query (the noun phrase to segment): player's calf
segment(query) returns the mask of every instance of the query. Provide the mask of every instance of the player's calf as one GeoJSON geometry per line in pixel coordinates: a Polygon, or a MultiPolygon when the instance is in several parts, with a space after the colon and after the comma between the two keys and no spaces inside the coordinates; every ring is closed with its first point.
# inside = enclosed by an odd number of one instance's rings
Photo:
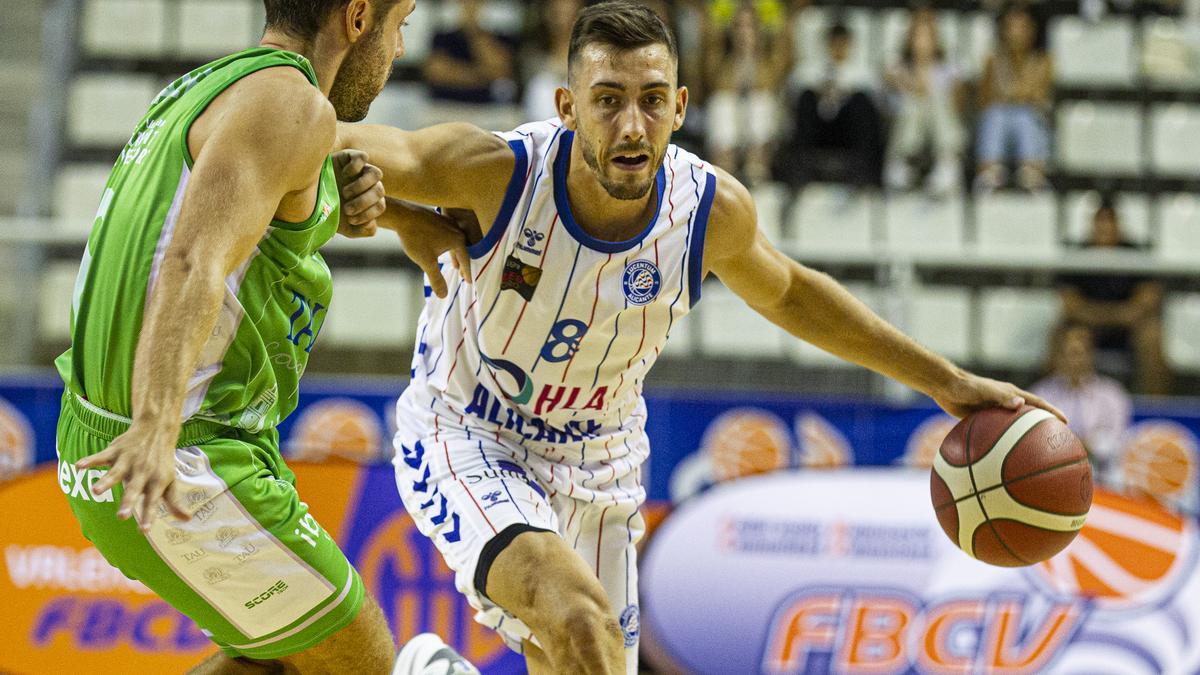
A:
{"type": "Polygon", "coordinates": [[[494,558],[487,575],[486,594],[491,600],[516,616],[532,630],[555,672],[588,673],[624,673],[626,660],[622,630],[603,589],[592,571],[558,534],[545,532],[526,532],[519,535],[494,558]]]}

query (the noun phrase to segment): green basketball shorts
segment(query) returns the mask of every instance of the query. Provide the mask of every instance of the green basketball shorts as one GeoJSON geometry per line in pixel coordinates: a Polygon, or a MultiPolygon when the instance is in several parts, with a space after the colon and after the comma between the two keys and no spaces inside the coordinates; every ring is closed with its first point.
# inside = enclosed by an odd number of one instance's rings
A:
{"type": "Polygon", "coordinates": [[[308,649],[349,623],[357,615],[364,593],[362,581],[341,550],[310,513],[294,487],[295,477],[279,455],[276,431],[253,434],[214,423],[194,421],[184,425],[176,452],[176,489],[192,518],[185,522],[170,515],[162,505],[145,535],[133,520],[119,520],[115,514],[122,498],[122,485],[96,497],[89,488],[106,472],[103,468],[76,472],[74,462],[101,451],[128,426],[129,420],[99,409],[69,392],[64,397],[57,432],[59,482],[84,533],[109,562],[131,578],[140,581],[174,607],[194,620],[228,655],[265,659],[278,658],[308,649]]]}

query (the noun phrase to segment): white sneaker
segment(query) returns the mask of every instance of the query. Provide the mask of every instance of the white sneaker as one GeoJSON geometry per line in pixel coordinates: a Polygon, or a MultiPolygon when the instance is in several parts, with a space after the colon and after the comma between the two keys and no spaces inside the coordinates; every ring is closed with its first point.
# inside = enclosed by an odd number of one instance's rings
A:
{"type": "Polygon", "coordinates": [[[480,675],[480,671],[435,634],[425,633],[416,636],[407,642],[400,651],[392,675],[480,675]]]}

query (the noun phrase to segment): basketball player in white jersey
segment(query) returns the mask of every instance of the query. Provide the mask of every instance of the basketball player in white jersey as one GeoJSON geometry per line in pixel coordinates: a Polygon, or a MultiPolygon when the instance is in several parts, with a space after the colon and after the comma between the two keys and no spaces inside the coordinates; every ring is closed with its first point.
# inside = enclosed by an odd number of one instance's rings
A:
{"type": "Polygon", "coordinates": [[[456,573],[456,582],[484,622],[525,655],[531,673],[636,673],[639,626],[635,545],[643,533],[641,466],[649,452],[641,385],[671,330],[700,301],[702,280],[712,272],[761,314],[800,338],[925,392],[955,416],[985,407],[1047,404],[1009,384],[976,377],[923,348],[880,319],[830,278],[784,257],[756,229],[755,207],[746,189],[728,174],[669,142],[684,120],[689,93],[676,85],[677,53],[670,31],[652,11],[638,4],[608,1],[580,12],[570,45],[569,87],[555,93],[559,118],[494,135],[462,123],[409,132],[383,127],[344,127],[341,133],[383,169],[385,186],[392,197],[475,212],[482,227],[445,298],[436,277],[420,322],[411,383],[398,403],[397,482],[405,507],[456,573]]]}

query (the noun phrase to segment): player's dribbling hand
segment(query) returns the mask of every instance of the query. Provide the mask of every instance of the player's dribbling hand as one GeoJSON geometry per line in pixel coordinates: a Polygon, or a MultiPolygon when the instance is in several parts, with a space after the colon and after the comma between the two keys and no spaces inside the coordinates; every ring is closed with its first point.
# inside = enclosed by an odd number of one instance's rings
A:
{"type": "Polygon", "coordinates": [[[170,513],[182,520],[190,520],[190,514],[183,507],[176,489],[175,478],[175,438],[164,438],[162,434],[141,431],[139,427],[133,427],[116,438],[105,450],[76,462],[76,470],[109,466],[108,470],[91,488],[93,495],[99,496],[119,483],[123,483],[123,496],[116,515],[123,520],[135,516],[141,530],[148,532],[161,502],[170,513]]]}
{"type": "Polygon", "coordinates": [[[1000,407],[1015,410],[1026,404],[1046,410],[1066,423],[1067,419],[1063,413],[1051,404],[1037,396],[1021,389],[1012,384],[978,376],[970,373],[964,373],[939,391],[933,393],[932,397],[945,411],[956,417],[961,418],[975,411],[989,408],[1000,407]]]}
{"type": "Polygon", "coordinates": [[[358,238],[374,236],[377,230],[377,219],[386,211],[385,192],[380,169],[368,163],[368,154],[358,150],[344,150],[333,154],[332,158],[342,204],[338,232],[349,238],[358,238]]]}

